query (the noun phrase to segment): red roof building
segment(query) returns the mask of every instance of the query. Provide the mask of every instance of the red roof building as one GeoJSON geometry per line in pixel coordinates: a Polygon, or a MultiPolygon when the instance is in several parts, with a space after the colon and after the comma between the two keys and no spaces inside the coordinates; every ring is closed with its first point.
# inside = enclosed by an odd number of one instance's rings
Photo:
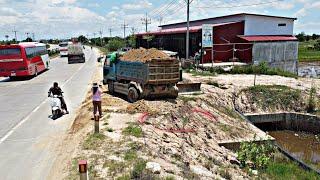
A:
{"type": "MultiPolygon", "coordinates": [[[[202,25],[205,24],[213,26],[213,47],[204,49],[203,63],[237,61],[241,62],[258,64],[262,61],[267,61],[272,66],[279,67],[289,71],[295,72],[297,59],[298,45],[298,41],[293,35],[293,30],[295,18],[254,14],[243,13],[231,15],[197,20],[190,22],[190,43],[189,48],[190,56],[194,56],[201,49],[202,35],[202,25]],[[288,66],[282,64],[291,64],[288,66]]],[[[137,46],[139,47],[152,48],[150,47],[178,52],[181,58],[185,57],[186,37],[186,21],[179,23],[162,25],[159,30],[143,33],[136,34],[137,38],[137,46]],[[148,36],[152,38],[145,38],[148,36]]]]}

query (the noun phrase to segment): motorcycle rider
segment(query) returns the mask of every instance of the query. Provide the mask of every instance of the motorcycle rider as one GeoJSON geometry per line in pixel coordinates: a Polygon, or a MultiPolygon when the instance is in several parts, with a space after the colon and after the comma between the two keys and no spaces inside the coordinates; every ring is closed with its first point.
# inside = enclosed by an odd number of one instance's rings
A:
{"type": "Polygon", "coordinates": [[[62,106],[61,108],[65,110],[67,115],[68,113],[69,115],[69,111],[67,110],[67,106],[64,99],[62,95],[63,92],[60,87],[59,87],[57,82],[54,82],[53,85],[54,86],[50,88],[48,92],[48,96],[49,98],[52,92],[53,95],[57,95],[61,102],[61,106],[62,106]]]}

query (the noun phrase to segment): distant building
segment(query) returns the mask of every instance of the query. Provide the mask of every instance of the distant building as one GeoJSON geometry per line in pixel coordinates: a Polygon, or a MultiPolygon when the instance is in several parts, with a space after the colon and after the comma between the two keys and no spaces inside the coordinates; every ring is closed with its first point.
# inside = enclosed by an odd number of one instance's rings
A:
{"type": "MultiPolygon", "coordinates": [[[[269,66],[278,67],[291,72],[297,72],[298,52],[298,40],[293,36],[294,22],[297,18],[274,16],[255,14],[242,13],[231,15],[191,21],[190,24],[190,56],[192,56],[201,49],[202,27],[203,24],[210,24],[213,28],[213,44],[212,48],[205,48],[206,54],[203,59],[204,64],[213,62],[217,63],[234,61],[258,64],[263,61],[269,62],[269,66]]],[[[160,29],[156,31],[136,34],[137,38],[137,46],[142,47],[149,48],[153,47],[166,50],[175,51],[179,53],[180,57],[185,57],[186,27],[186,22],[170,24],[160,26],[160,29]],[[150,40],[149,36],[154,37],[150,40]]]]}

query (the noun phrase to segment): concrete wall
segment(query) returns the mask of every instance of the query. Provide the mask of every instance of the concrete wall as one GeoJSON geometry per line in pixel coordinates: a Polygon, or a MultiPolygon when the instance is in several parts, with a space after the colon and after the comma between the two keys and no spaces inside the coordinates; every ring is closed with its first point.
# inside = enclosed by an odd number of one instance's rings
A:
{"type": "Polygon", "coordinates": [[[255,125],[261,129],[264,130],[284,130],[282,129],[288,130],[301,131],[310,132],[315,134],[319,134],[320,132],[320,117],[312,115],[307,114],[295,113],[277,113],[273,114],[264,114],[246,115],[249,121],[250,121],[255,125]]]}
{"type": "Polygon", "coordinates": [[[298,42],[294,41],[286,41],[282,42],[258,42],[254,43],[252,53],[253,64],[259,64],[264,61],[268,63],[271,67],[279,68],[293,73],[297,73],[298,53],[298,42]]]}
{"type": "Polygon", "coordinates": [[[250,15],[246,15],[245,18],[245,30],[244,35],[293,35],[294,21],[293,19],[278,18],[274,17],[256,16],[250,15]],[[286,26],[279,26],[279,24],[286,24],[286,26]]]}

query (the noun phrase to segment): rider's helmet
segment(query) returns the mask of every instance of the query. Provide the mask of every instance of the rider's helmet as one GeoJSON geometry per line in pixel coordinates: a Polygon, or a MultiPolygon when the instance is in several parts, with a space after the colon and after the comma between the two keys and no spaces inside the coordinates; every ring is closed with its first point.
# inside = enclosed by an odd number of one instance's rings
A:
{"type": "Polygon", "coordinates": [[[54,86],[55,88],[58,87],[58,83],[56,82],[54,82],[53,84],[53,88],[54,86]]]}

